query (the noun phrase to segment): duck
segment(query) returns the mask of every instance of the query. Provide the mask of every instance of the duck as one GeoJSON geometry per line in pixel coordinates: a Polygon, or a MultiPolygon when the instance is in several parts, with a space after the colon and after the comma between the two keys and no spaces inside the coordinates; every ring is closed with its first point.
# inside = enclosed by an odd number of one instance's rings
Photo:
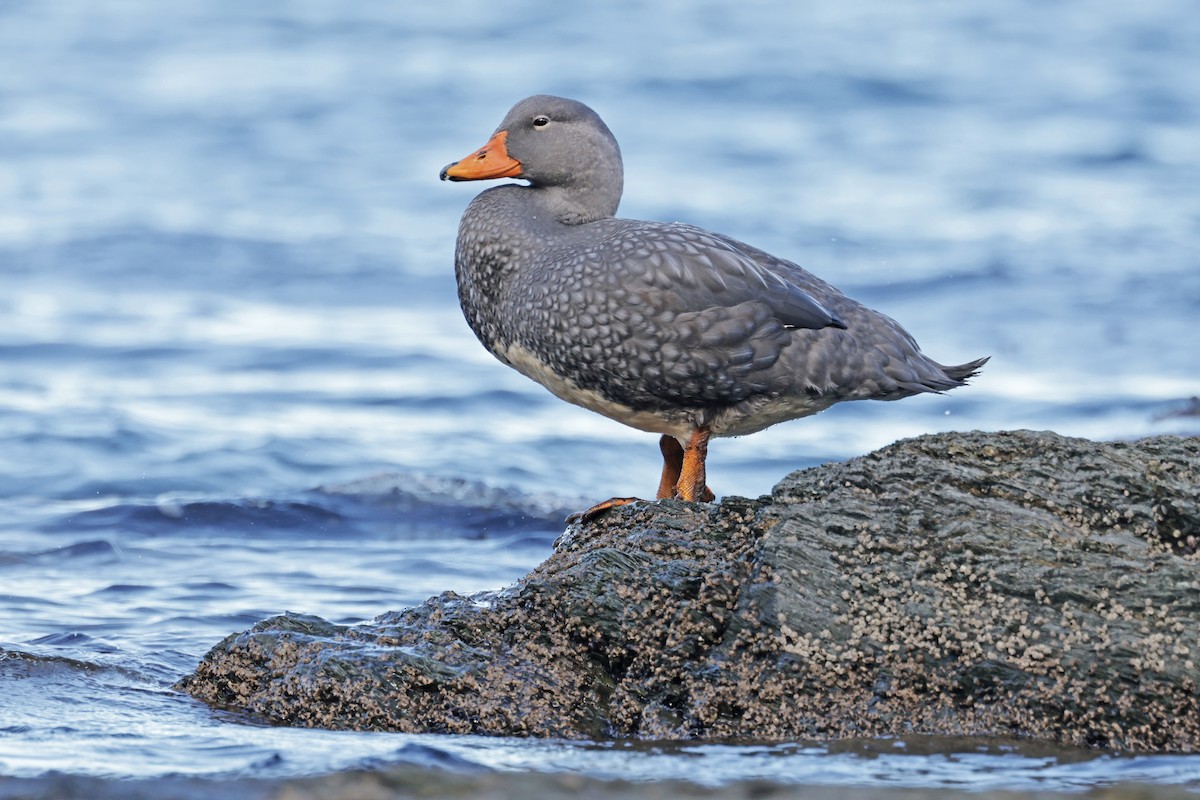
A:
{"type": "MultiPolygon", "coordinates": [[[[707,483],[706,460],[710,439],[753,434],[784,421],[813,415],[838,403],[859,400],[893,400],[962,387],[988,361],[987,357],[948,367],[924,355],[912,336],[891,318],[856,301],[798,265],[726,235],[683,223],[617,217],[625,172],[618,142],[598,113],[580,101],[551,95],[535,95],[515,103],[483,146],[440,170],[442,181],[521,180],[485,189],[469,203],[458,225],[454,262],[460,305],[468,325],[488,352],[560,398],[639,430],[658,435],[663,466],[655,498],[710,503],[716,496],[707,483]]],[[[613,497],[574,517],[588,520],[639,498],[613,497]]]]}

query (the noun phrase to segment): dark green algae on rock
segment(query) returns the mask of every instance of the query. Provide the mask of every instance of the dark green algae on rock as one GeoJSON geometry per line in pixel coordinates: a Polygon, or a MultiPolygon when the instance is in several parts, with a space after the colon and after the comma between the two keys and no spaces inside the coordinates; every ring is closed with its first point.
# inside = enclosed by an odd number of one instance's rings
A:
{"type": "Polygon", "coordinates": [[[718,504],[638,503],[568,528],[547,560],[511,588],[464,597],[450,592],[354,627],[290,613],[269,619],[218,644],[177,687],[216,707],[242,710],[278,724],[350,729],[596,738],[611,737],[780,740],[917,734],[1018,737],[1135,751],[1194,752],[1200,748],[1200,501],[1200,438],[1171,436],[1108,444],[1022,431],[938,434],[902,441],[863,457],[794,473],[760,499],[729,498],[718,504]]]}

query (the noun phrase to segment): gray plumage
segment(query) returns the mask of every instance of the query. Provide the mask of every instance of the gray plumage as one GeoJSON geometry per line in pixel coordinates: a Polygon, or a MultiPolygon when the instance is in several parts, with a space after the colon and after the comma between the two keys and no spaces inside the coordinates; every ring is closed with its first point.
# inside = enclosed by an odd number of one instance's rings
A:
{"type": "MultiPolygon", "coordinates": [[[[517,103],[496,131],[529,186],[508,185],[487,189],[471,202],[460,223],[455,260],[461,305],[470,326],[489,351],[565,399],[642,429],[685,439],[702,426],[714,436],[746,435],[786,419],[810,415],[840,401],[867,399],[892,400],[961,386],[987,359],[943,367],[922,354],[911,336],[891,319],[851,299],[797,265],[730,238],[684,224],[615,219],[623,183],[620,147],[600,118],[588,106],[561,97],[535,96],[517,103]]],[[[442,178],[460,179],[466,159],[444,169],[442,178]]]]}

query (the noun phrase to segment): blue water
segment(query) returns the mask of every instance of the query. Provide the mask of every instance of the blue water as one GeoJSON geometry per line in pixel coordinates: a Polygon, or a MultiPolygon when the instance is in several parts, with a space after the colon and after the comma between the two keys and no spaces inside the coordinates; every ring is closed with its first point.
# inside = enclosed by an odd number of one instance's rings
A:
{"type": "Polygon", "coordinates": [[[1200,431],[1198,418],[1173,415],[1200,391],[1200,19],[1189,0],[1096,4],[1066,2],[614,3],[579,6],[517,0],[388,4],[9,0],[0,10],[0,775],[296,775],[413,760],[642,778],[681,776],[712,784],[756,775],[789,782],[871,785],[1078,788],[1127,779],[1200,785],[1200,757],[1087,754],[1006,743],[900,741],[852,745],[643,745],[340,733],[255,727],[169,690],[222,637],[286,609],[353,623],[451,589],[462,593],[508,585],[547,556],[565,514],[606,496],[649,493],[657,484],[656,440],[560,402],[493,360],[474,340],[457,310],[451,266],[458,215],[480,186],[439,184],[438,169],[482,144],[512,102],[538,91],[578,97],[597,108],[620,139],[628,167],[624,216],[695,222],[793,259],[903,322],[939,361],[994,357],[974,386],[943,396],[847,406],[712,447],[709,479],[719,494],[759,495],[790,470],[863,453],[901,437],[948,429],[1046,428],[1101,440],[1200,431]]]}

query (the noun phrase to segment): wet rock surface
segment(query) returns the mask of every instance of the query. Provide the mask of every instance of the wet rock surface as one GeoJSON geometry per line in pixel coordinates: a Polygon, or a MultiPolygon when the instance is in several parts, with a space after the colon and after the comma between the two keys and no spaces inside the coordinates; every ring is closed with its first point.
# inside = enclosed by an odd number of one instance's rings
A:
{"type": "Polygon", "coordinates": [[[465,597],[448,592],[415,607],[348,628],[294,613],[271,618],[218,644],[178,687],[217,707],[242,710],[279,724],[352,729],[577,737],[797,739],[911,734],[1013,736],[1126,750],[1190,752],[1200,749],[1200,500],[1200,437],[1159,437],[1124,443],[1103,443],[1024,431],[940,434],[902,441],[866,456],[789,475],[768,498],[728,498],[718,505],[642,502],[567,529],[550,557],[512,588],[465,597]]]}

